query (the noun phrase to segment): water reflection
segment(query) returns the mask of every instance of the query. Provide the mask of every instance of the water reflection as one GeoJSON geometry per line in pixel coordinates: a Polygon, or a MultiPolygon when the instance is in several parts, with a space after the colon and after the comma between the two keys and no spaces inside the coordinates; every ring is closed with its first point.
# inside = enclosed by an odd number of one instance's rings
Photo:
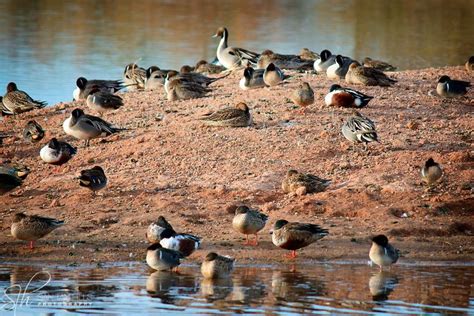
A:
{"type": "Polygon", "coordinates": [[[349,264],[317,264],[310,266],[238,267],[231,278],[214,280],[203,279],[197,266],[182,268],[180,273],[160,272],[151,272],[142,264],[107,266],[99,269],[94,267],[33,267],[18,265],[0,265],[0,293],[6,293],[0,299],[0,311],[16,309],[17,314],[58,313],[62,311],[87,314],[103,313],[118,314],[157,313],[161,312],[193,314],[226,313],[256,313],[260,314],[325,312],[336,313],[380,312],[399,313],[474,313],[472,290],[474,283],[474,266],[396,266],[390,271],[380,272],[368,266],[349,264]],[[48,279],[45,275],[52,275],[47,287],[42,287],[48,279]],[[25,288],[29,282],[32,286],[29,290],[25,288]]]}
{"type": "Polygon", "coordinates": [[[184,64],[195,64],[199,59],[214,59],[217,40],[209,38],[219,26],[228,26],[230,33],[229,44],[261,52],[268,48],[281,53],[297,53],[303,46],[318,51],[326,48],[359,59],[369,56],[386,60],[402,69],[462,64],[474,50],[474,42],[469,35],[474,33],[474,2],[469,0],[444,0],[421,1],[396,0],[390,1],[357,0],[269,1],[232,0],[217,2],[211,0],[189,1],[120,1],[119,5],[114,1],[45,1],[7,0],[0,3],[0,90],[10,81],[15,81],[34,98],[53,103],[70,100],[76,77],[118,79],[126,64],[136,61],[143,66],[156,64],[164,68],[178,68],[184,64]]]}

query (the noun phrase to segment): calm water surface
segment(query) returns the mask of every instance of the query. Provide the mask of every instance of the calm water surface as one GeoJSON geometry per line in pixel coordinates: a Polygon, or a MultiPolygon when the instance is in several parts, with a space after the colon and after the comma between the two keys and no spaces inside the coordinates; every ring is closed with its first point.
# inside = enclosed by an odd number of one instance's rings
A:
{"type": "Polygon", "coordinates": [[[82,76],[93,79],[119,79],[126,64],[136,61],[145,67],[155,64],[163,68],[178,68],[183,64],[194,64],[201,59],[214,59],[218,41],[210,37],[219,26],[227,26],[230,33],[229,44],[261,52],[268,48],[281,53],[297,53],[303,46],[319,52],[325,48],[359,59],[370,56],[387,60],[403,69],[462,64],[474,53],[474,0],[402,0],[380,1],[367,0],[327,1],[291,0],[285,1],[239,0],[213,1],[209,0],[143,1],[96,1],[92,0],[72,1],[58,1],[2,0],[0,4],[0,86],[1,95],[8,81],[13,81],[35,98],[47,101],[52,104],[62,101],[70,101],[77,77],[82,76]]]}
{"type": "Polygon", "coordinates": [[[198,266],[183,266],[179,274],[164,272],[152,272],[142,263],[129,263],[98,267],[31,266],[8,264],[0,264],[0,314],[28,315],[41,313],[47,315],[100,314],[116,315],[189,314],[249,314],[284,315],[317,313],[358,314],[405,313],[415,315],[458,314],[463,315],[474,314],[474,265],[459,266],[450,264],[422,265],[399,265],[388,272],[382,272],[363,264],[316,263],[310,266],[239,266],[231,278],[215,281],[202,279],[198,266]]]}

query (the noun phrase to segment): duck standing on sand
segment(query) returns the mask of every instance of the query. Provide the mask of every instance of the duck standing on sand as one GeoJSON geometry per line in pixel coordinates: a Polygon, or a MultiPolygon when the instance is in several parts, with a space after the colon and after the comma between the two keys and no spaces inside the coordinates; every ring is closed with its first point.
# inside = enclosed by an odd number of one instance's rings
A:
{"type": "Polygon", "coordinates": [[[91,93],[87,96],[86,103],[89,108],[99,113],[99,116],[102,116],[106,112],[118,109],[123,106],[123,99],[119,96],[103,90],[100,90],[99,87],[95,87],[89,92],[91,93]]]}
{"type": "Polygon", "coordinates": [[[107,178],[103,169],[100,166],[96,166],[91,169],[86,169],[81,171],[79,177],[77,177],[80,186],[85,187],[91,190],[94,195],[96,195],[96,192],[104,188],[107,184],[107,178]]]}
{"type": "Polygon", "coordinates": [[[79,77],[76,81],[77,88],[73,91],[73,100],[77,101],[86,99],[90,92],[94,88],[99,88],[99,90],[114,93],[124,88],[122,81],[118,80],[88,80],[83,77],[79,77]]]}
{"type": "Polygon", "coordinates": [[[361,92],[348,88],[344,88],[337,84],[333,84],[330,88],[329,93],[325,97],[325,104],[328,106],[332,106],[350,108],[362,108],[366,106],[374,97],[366,95],[361,92]]]}
{"type": "Polygon", "coordinates": [[[391,245],[389,244],[388,239],[385,235],[378,235],[372,238],[372,245],[370,249],[369,256],[372,262],[373,262],[379,266],[381,271],[386,267],[396,263],[399,257],[399,251],[391,245]]]}
{"type": "Polygon", "coordinates": [[[369,142],[378,142],[378,137],[376,131],[375,124],[373,121],[359,113],[358,111],[354,110],[353,112],[353,116],[349,117],[342,127],[342,133],[346,139],[354,143],[354,142],[363,143],[366,148],[369,142]]]}
{"type": "Polygon", "coordinates": [[[249,108],[245,103],[241,102],[234,107],[227,107],[206,115],[202,116],[200,119],[203,123],[210,126],[233,127],[246,127],[252,125],[252,117],[249,108]]]}
{"type": "Polygon", "coordinates": [[[228,69],[231,69],[242,66],[245,59],[256,66],[260,54],[245,49],[234,47],[229,47],[227,41],[228,43],[229,31],[224,27],[220,27],[216,33],[213,37],[222,37],[217,48],[217,57],[221,65],[228,69]]]}
{"type": "Polygon", "coordinates": [[[308,106],[314,103],[314,92],[313,90],[307,82],[302,82],[298,88],[293,92],[290,98],[294,104],[298,105],[299,106],[304,109],[308,106]]]}
{"type": "Polygon", "coordinates": [[[171,270],[175,269],[177,272],[177,268],[180,264],[180,260],[184,257],[180,252],[173,250],[164,248],[160,243],[156,243],[151,245],[147,248],[146,261],[149,267],[156,270],[160,271],[171,270]]]}
{"type": "Polygon", "coordinates": [[[43,161],[49,164],[57,165],[61,165],[67,162],[77,153],[77,149],[72,146],[66,142],[59,141],[55,138],[52,138],[40,151],[40,156],[43,161]]]}
{"type": "Polygon", "coordinates": [[[258,232],[263,229],[269,217],[260,211],[252,209],[244,205],[243,205],[236,208],[234,217],[232,223],[233,228],[238,232],[246,235],[246,241],[243,245],[250,245],[249,234],[254,234],[255,236],[254,246],[258,246],[258,232]]]}
{"type": "Polygon", "coordinates": [[[350,64],[349,68],[345,77],[345,82],[352,84],[362,84],[368,86],[390,86],[397,81],[388,77],[381,71],[371,67],[360,66],[356,61],[350,64]]]}
{"type": "Polygon", "coordinates": [[[304,195],[308,193],[316,193],[324,191],[330,184],[332,180],[323,179],[311,174],[300,173],[296,170],[290,169],[287,173],[285,177],[282,182],[282,188],[285,193],[295,193],[298,195],[304,195]]]}
{"type": "Polygon", "coordinates": [[[129,91],[144,90],[145,86],[146,76],[146,70],[143,68],[134,63],[131,63],[126,66],[124,70],[123,76],[123,80],[125,85],[129,91]]]}
{"type": "Polygon", "coordinates": [[[429,158],[425,163],[425,164],[421,169],[421,175],[422,181],[426,183],[429,186],[431,186],[440,180],[443,174],[442,168],[441,168],[439,164],[435,162],[432,158],[429,158]]]}
{"type": "Polygon", "coordinates": [[[287,256],[290,258],[297,258],[296,250],[307,246],[328,235],[328,230],[324,229],[317,225],[313,224],[293,222],[291,223],[285,220],[277,220],[272,231],[272,241],[274,245],[284,249],[291,250],[291,253],[287,256]]]}
{"type": "Polygon", "coordinates": [[[52,218],[42,217],[34,215],[26,215],[23,213],[18,213],[14,215],[11,227],[11,235],[17,239],[28,241],[30,242],[29,247],[33,250],[35,241],[45,236],[57,228],[63,225],[64,221],[57,220],[52,218]]]}
{"type": "Polygon", "coordinates": [[[205,279],[209,279],[228,278],[234,269],[235,259],[228,256],[221,256],[214,252],[209,252],[205,258],[201,266],[201,272],[205,279]]]}
{"type": "Polygon", "coordinates": [[[34,120],[30,120],[26,125],[23,134],[24,139],[32,143],[36,143],[43,139],[45,132],[39,123],[38,123],[34,120]]]}
{"type": "Polygon", "coordinates": [[[31,110],[36,109],[44,108],[47,104],[46,102],[34,100],[29,96],[26,92],[18,90],[17,86],[14,82],[10,82],[7,86],[7,93],[3,97],[2,101],[5,108],[14,115],[26,112],[31,110]]]}
{"type": "Polygon", "coordinates": [[[436,90],[439,95],[446,98],[461,97],[467,93],[467,88],[471,86],[470,82],[458,80],[452,80],[449,76],[443,75],[438,81],[436,90]]]}

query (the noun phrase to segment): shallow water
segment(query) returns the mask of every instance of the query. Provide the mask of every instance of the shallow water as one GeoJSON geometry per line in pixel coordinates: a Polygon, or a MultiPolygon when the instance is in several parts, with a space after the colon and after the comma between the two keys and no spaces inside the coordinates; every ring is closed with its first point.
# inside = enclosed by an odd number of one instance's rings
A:
{"type": "Polygon", "coordinates": [[[50,1],[6,0],[0,2],[0,88],[2,95],[8,81],[14,81],[34,98],[47,101],[52,104],[62,101],[70,101],[77,77],[82,76],[92,79],[119,79],[126,64],[136,61],[145,67],[156,64],[163,68],[178,68],[183,64],[194,64],[201,59],[213,60],[218,41],[210,37],[219,26],[227,26],[230,33],[229,44],[261,52],[268,48],[281,53],[296,53],[304,46],[318,52],[325,48],[359,59],[369,56],[384,59],[396,65],[401,69],[463,64],[474,51],[474,42],[471,36],[474,32],[474,1],[468,0],[402,0],[382,1],[364,0],[312,1],[294,0],[282,1],[229,0],[216,2],[211,0],[189,1],[184,0],[166,1],[50,1]]]}
{"type": "Polygon", "coordinates": [[[355,263],[315,263],[311,265],[280,266],[238,266],[232,278],[215,281],[205,280],[201,277],[198,266],[183,266],[178,274],[167,272],[152,272],[142,263],[124,263],[98,267],[86,266],[32,266],[9,264],[0,264],[0,314],[30,315],[40,313],[52,315],[93,314],[127,315],[138,314],[149,315],[158,313],[177,314],[281,314],[288,315],[306,313],[347,313],[368,314],[391,313],[426,314],[474,314],[474,266],[450,264],[399,265],[386,272],[379,272],[377,268],[355,263]]]}

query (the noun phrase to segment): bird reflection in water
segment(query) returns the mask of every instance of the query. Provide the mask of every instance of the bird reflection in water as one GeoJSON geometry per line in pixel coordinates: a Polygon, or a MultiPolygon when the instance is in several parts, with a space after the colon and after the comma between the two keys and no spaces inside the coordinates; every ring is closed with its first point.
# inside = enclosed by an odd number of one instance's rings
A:
{"type": "Polygon", "coordinates": [[[150,297],[159,298],[163,304],[169,304],[179,306],[184,306],[188,304],[188,300],[185,301],[179,298],[184,296],[189,297],[198,292],[199,287],[197,281],[197,277],[193,275],[171,273],[170,271],[156,271],[148,276],[146,283],[146,290],[150,297]]]}
{"type": "Polygon", "coordinates": [[[381,271],[371,276],[369,280],[369,286],[373,301],[383,301],[387,300],[389,296],[393,291],[398,283],[398,277],[394,273],[387,271],[381,271]]]}

